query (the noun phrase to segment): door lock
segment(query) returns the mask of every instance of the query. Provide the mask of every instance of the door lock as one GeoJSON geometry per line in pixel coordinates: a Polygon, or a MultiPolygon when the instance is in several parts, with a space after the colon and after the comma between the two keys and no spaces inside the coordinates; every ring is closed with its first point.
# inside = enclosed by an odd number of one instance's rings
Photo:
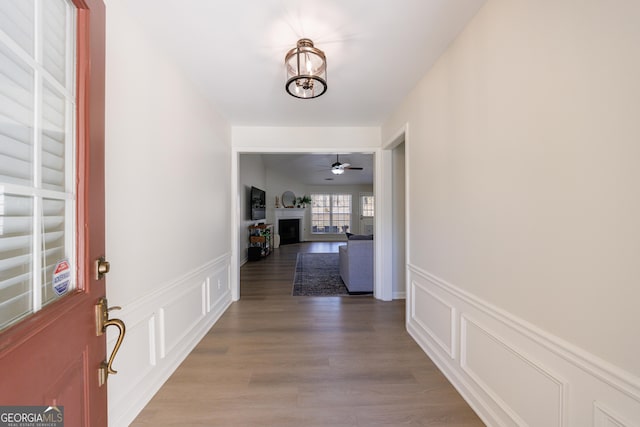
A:
{"type": "Polygon", "coordinates": [[[100,280],[104,278],[104,277],[110,270],[110,263],[106,260],[104,256],[102,256],[95,261],[95,274],[96,280],[100,280]]]}

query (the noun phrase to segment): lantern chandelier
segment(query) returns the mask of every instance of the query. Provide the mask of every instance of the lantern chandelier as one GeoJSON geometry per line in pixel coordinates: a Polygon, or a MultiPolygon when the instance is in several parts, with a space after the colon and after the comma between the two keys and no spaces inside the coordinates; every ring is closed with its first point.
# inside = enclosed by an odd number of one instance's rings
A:
{"type": "Polygon", "coordinates": [[[326,74],[327,76],[326,59],[324,52],[314,47],[313,42],[309,39],[303,38],[297,41],[297,46],[289,51],[286,55],[285,60],[287,79],[285,87],[287,92],[294,97],[304,99],[309,99],[318,97],[325,93],[327,89],[326,74]]]}

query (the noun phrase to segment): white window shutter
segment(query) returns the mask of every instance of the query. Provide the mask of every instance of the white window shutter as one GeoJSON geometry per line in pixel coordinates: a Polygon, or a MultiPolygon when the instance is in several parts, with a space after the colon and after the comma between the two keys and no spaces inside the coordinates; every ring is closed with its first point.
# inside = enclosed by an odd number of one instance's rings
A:
{"type": "Polygon", "coordinates": [[[64,259],[75,265],[75,173],[73,160],[75,153],[74,117],[75,113],[75,9],[69,0],[1,0],[0,5],[0,330],[58,298],[52,287],[53,271],[57,263],[64,259]]]}

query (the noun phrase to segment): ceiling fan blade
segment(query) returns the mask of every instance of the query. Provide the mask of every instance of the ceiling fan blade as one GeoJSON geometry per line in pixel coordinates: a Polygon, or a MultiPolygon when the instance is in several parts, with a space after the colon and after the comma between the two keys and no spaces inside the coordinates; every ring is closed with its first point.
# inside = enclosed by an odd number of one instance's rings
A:
{"type": "Polygon", "coordinates": [[[348,167],[344,169],[355,170],[363,170],[363,168],[361,167],[348,167]]]}
{"type": "Polygon", "coordinates": [[[348,168],[350,167],[350,163],[343,163],[339,166],[342,168],[348,168]]]}

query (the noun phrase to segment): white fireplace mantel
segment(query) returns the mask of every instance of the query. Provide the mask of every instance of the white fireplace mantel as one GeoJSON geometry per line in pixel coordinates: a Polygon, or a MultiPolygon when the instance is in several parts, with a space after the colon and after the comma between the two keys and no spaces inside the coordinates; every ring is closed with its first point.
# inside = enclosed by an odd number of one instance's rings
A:
{"type": "Polygon", "coordinates": [[[274,226],[275,234],[279,234],[279,219],[300,219],[299,235],[300,242],[305,241],[304,237],[306,228],[306,208],[274,208],[274,226]]]}

